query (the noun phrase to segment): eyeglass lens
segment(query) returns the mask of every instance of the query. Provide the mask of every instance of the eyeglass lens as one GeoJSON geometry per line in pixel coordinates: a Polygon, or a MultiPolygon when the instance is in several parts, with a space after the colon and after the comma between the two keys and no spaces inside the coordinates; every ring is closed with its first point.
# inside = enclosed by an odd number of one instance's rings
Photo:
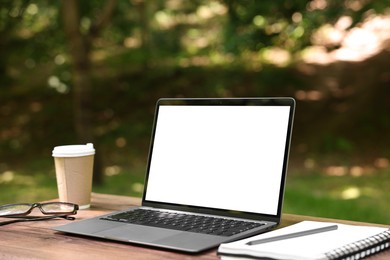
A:
{"type": "Polygon", "coordinates": [[[0,216],[15,215],[25,214],[30,210],[32,205],[30,204],[10,204],[12,205],[8,205],[0,206],[0,216]]]}
{"type": "Polygon", "coordinates": [[[0,216],[20,215],[27,214],[35,207],[37,207],[45,214],[63,214],[65,213],[74,214],[77,209],[78,209],[77,205],[69,203],[63,203],[59,202],[57,203],[53,202],[55,203],[45,203],[41,204],[37,203],[33,204],[12,204],[0,206],[0,216]]]}
{"type": "Polygon", "coordinates": [[[49,214],[60,213],[68,213],[72,212],[76,209],[74,204],[58,203],[48,203],[46,204],[41,204],[40,207],[43,213],[49,214]]]}

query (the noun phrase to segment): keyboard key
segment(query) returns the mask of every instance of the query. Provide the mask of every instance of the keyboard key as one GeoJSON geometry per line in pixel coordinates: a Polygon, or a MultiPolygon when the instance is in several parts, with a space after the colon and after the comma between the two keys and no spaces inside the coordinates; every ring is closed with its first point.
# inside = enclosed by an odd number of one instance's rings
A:
{"type": "Polygon", "coordinates": [[[176,213],[142,209],[137,209],[126,212],[124,212],[102,218],[106,220],[123,222],[141,225],[152,226],[156,227],[200,233],[224,236],[229,236],[240,233],[259,226],[263,225],[262,223],[243,221],[228,219],[187,214],[176,213]]]}

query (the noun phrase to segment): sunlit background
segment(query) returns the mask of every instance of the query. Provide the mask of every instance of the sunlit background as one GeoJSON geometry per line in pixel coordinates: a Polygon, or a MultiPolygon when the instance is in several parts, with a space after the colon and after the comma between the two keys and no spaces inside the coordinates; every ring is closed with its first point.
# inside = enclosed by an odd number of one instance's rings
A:
{"type": "Polygon", "coordinates": [[[162,1],[131,0],[85,1],[3,0],[0,9],[0,203],[20,202],[51,199],[57,196],[53,161],[50,150],[57,145],[93,142],[97,149],[93,191],[106,193],[141,196],[155,101],[160,97],[212,97],[293,96],[297,101],[297,105],[284,208],[283,212],[390,224],[390,209],[388,188],[390,184],[390,105],[388,101],[390,80],[390,0],[345,0],[279,1],[231,0],[187,1],[174,0],[162,1]]]}

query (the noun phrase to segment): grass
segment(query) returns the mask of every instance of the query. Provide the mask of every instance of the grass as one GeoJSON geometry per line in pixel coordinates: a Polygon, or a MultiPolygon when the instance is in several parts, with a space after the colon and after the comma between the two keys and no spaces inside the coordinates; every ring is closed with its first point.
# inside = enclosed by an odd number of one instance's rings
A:
{"type": "MultiPolygon", "coordinates": [[[[285,200],[282,212],[298,214],[351,220],[386,224],[390,224],[390,209],[389,205],[390,197],[388,190],[390,186],[390,170],[383,170],[356,177],[350,176],[329,176],[319,172],[307,174],[290,173],[287,179],[286,186],[285,200]]],[[[44,172],[40,171],[30,175],[20,172],[6,172],[0,173],[0,204],[23,202],[32,202],[52,199],[58,197],[54,169],[44,172]]],[[[114,166],[106,169],[105,185],[92,188],[94,192],[133,196],[142,196],[144,173],[144,169],[124,169],[114,166]]]]}
{"type": "Polygon", "coordinates": [[[293,174],[288,177],[286,187],[285,201],[283,211],[289,213],[351,220],[386,224],[390,224],[390,193],[387,191],[390,186],[390,170],[385,171],[378,171],[371,174],[357,177],[349,176],[329,176],[316,173],[308,175],[303,175],[293,174]]]}
{"type": "MultiPolygon", "coordinates": [[[[33,202],[53,199],[58,197],[56,179],[54,169],[48,172],[50,173],[37,172],[32,175],[19,172],[15,172],[7,171],[0,174],[0,204],[24,202],[33,202]]],[[[142,171],[136,170],[121,171],[119,168],[115,169],[109,168],[106,172],[104,185],[100,186],[94,186],[92,189],[93,192],[132,196],[141,197],[143,188],[144,174],[142,171]]]]}

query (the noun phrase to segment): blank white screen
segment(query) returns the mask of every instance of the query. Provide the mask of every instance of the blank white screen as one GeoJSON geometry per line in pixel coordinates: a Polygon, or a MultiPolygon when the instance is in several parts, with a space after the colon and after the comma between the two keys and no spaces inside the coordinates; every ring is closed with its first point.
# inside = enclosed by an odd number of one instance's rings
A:
{"type": "Polygon", "coordinates": [[[153,151],[150,166],[146,200],[250,212],[275,215],[278,205],[290,107],[286,106],[178,106],[162,105],[159,109],[153,151]]]}

